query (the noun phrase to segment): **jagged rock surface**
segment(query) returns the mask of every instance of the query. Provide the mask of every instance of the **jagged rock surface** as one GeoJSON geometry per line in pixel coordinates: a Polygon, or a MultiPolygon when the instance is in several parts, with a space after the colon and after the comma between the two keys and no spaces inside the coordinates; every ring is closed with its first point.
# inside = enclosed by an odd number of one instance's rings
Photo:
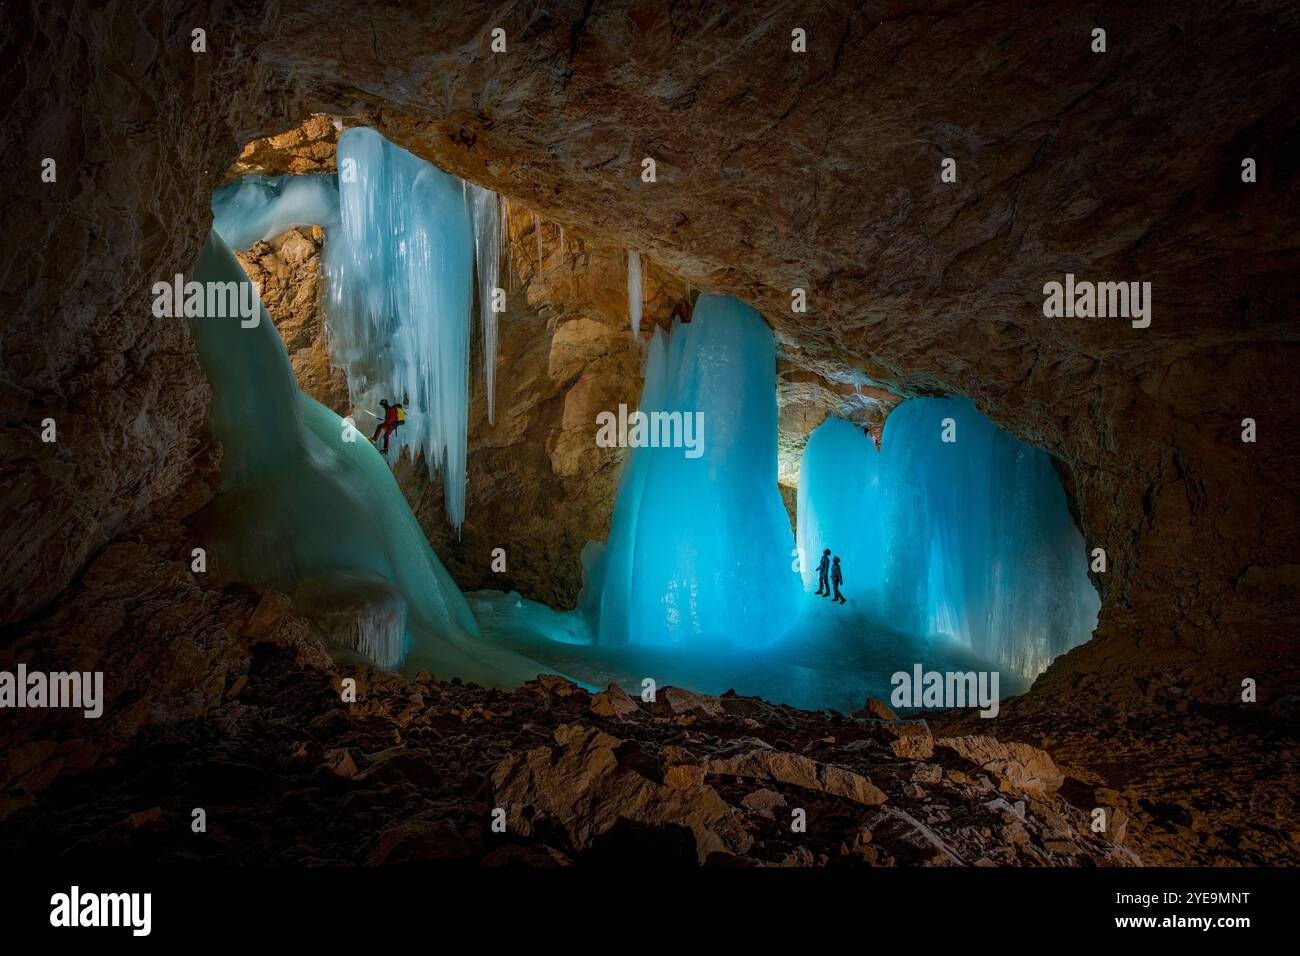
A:
{"type": "Polygon", "coordinates": [[[638,701],[618,718],[599,717],[591,694],[550,674],[509,693],[423,677],[413,680],[306,659],[292,644],[261,645],[252,656],[243,685],[202,719],[153,726],[111,763],[78,781],[59,783],[44,795],[40,813],[15,811],[0,827],[0,847],[15,853],[58,853],[75,860],[197,860],[288,865],[432,862],[549,866],[596,862],[769,866],[956,865],[1134,865],[1140,859],[1123,845],[1089,831],[1089,815],[1054,792],[1005,781],[1002,791],[978,763],[941,747],[932,760],[904,757],[874,740],[866,720],[827,712],[810,713],[732,696],[696,700],[700,707],[674,715],[638,701]],[[185,824],[196,804],[208,809],[209,832],[196,837],[185,824]],[[771,710],[781,715],[756,737],[749,714],[771,710]],[[339,701],[343,676],[359,681],[356,703],[339,701]]]}

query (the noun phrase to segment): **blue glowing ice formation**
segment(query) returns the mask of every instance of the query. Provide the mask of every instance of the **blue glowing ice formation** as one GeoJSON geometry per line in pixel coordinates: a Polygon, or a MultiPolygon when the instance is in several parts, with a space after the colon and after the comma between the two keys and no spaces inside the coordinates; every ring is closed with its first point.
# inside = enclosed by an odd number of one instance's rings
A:
{"type": "Polygon", "coordinates": [[[1053,658],[1089,638],[1096,621],[1100,601],[1086,574],[1086,552],[1049,456],[997,428],[964,399],[920,399],[904,402],[888,416],[879,452],[863,431],[837,418],[826,421],[808,440],[801,467],[798,513],[799,543],[805,557],[804,582],[815,588],[817,561],[824,547],[841,556],[847,595],[899,630],[921,636],[939,634],[955,638],[974,652],[1029,678],[1041,672],[1053,658]],[[951,419],[953,442],[943,442],[946,419],[951,419]]]}
{"type": "Polygon", "coordinates": [[[231,249],[243,250],[260,241],[266,241],[290,228],[315,225],[328,231],[340,221],[337,178],[333,173],[271,177],[252,175],[214,190],[212,202],[213,228],[231,249]]]}
{"type": "Polygon", "coordinates": [[[754,310],[729,297],[702,295],[688,324],[675,323],[667,341],[657,331],[649,346],[640,411],[656,416],[648,431],[680,424],[683,439],[697,421],[701,427],[699,447],[636,447],[629,450],[615,503],[610,535],[602,559],[592,567],[583,604],[599,606],[597,630],[601,644],[729,644],[748,647],[772,641],[792,625],[799,597],[797,577],[792,572],[793,537],[777,486],[777,428],[775,348],[772,332],[754,310]]]}

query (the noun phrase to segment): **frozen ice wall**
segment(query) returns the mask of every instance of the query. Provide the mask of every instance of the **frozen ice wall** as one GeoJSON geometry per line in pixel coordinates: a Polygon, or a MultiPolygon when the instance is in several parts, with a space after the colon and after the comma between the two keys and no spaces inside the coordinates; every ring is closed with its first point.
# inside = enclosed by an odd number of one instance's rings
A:
{"type": "Polygon", "coordinates": [[[372,129],[348,129],[338,140],[340,225],[327,236],[324,253],[332,359],[346,370],[351,400],[359,408],[376,409],[381,398],[405,405],[406,425],[395,435],[403,444],[423,453],[430,476],[442,472],[448,520],[458,528],[464,519],[474,241],[471,209],[461,182],[389,142],[372,129]]]}
{"type": "Polygon", "coordinates": [[[997,428],[964,399],[920,399],[902,403],[887,419],[879,455],[868,437],[844,421],[829,419],[811,437],[804,451],[799,494],[799,541],[806,557],[805,580],[815,587],[817,557],[826,546],[842,557],[846,595],[868,606],[891,626],[908,633],[948,635],[1000,665],[1029,677],[1038,674],[1056,656],[1087,639],[1095,625],[1100,601],[1086,574],[1086,551],[1049,456],[997,428]],[[943,442],[945,419],[951,419],[955,442],[943,442]]]}
{"type": "MultiPolygon", "coordinates": [[[[426,671],[506,687],[537,676],[538,664],[479,639],[479,630],[466,602],[434,554],[380,453],[337,415],[298,390],[281,338],[259,303],[260,323],[244,329],[238,316],[204,315],[191,319],[192,334],[213,394],[209,426],[223,447],[221,490],[201,519],[218,572],[225,578],[278,589],[295,596],[305,611],[333,615],[341,608],[353,608],[354,648],[369,653],[382,667],[403,664],[409,672],[426,671]]],[[[200,254],[192,276],[197,282],[250,282],[215,230],[200,254]]]]}
{"type": "MultiPolygon", "coordinates": [[[[609,645],[628,644],[631,624],[630,600],[640,507],[653,449],[632,447],[626,450],[609,533],[602,555],[597,563],[589,552],[584,552],[584,602],[595,608],[598,622],[596,629],[599,643],[609,645]]],[[[665,408],[668,371],[665,335],[656,328],[645,358],[643,385],[639,409],[647,413],[665,408]]],[[[674,326],[674,335],[681,335],[680,326],[674,326]]]]}
{"type": "Polygon", "coordinates": [[[724,644],[752,646],[772,641],[792,624],[798,596],[798,579],[791,569],[793,538],[777,485],[777,420],[774,339],[757,312],[731,298],[705,294],[698,299],[691,323],[675,323],[666,343],[658,332],[649,348],[641,410],[662,415],[657,427],[670,428],[675,417],[683,441],[674,447],[630,448],[616,500],[610,535],[600,568],[598,640],[604,644],[724,644]],[[697,449],[680,447],[699,426],[697,449]]]}
{"type": "Polygon", "coordinates": [[[799,477],[797,520],[798,543],[803,561],[803,578],[806,586],[815,591],[818,579],[818,565],[824,548],[841,557],[846,582],[845,589],[858,595],[881,590],[884,566],[880,553],[882,534],[879,503],[881,463],[873,440],[863,430],[841,419],[829,418],[809,436],[805,447],[799,477]]]}
{"type": "Polygon", "coordinates": [[[340,220],[337,178],[333,173],[269,177],[252,175],[218,188],[212,195],[213,227],[231,249],[243,250],[257,242],[268,240],[292,227],[317,225],[329,231],[340,220]]]}

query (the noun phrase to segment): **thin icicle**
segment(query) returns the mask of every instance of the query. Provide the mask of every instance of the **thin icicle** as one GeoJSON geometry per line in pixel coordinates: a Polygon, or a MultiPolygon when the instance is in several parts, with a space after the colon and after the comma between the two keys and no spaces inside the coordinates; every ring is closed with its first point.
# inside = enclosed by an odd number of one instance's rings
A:
{"type": "Polygon", "coordinates": [[[502,202],[502,234],[507,250],[507,264],[509,283],[509,289],[512,293],[516,288],[516,273],[513,254],[513,240],[509,226],[509,212],[511,204],[508,198],[502,202]]]}
{"type": "Polygon", "coordinates": [[[497,193],[470,183],[469,188],[473,211],[476,259],[481,321],[483,332],[485,377],[488,417],[489,425],[494,423],[495,369],[498,338],[498,315],[494,308],[495,291],[499,286],[500,278],[501,224],[503,219],[497,193]]]}
{"type": "Polygon", "coordinates": [[[507,270],[511,277],[510,287],[513,292],[513,262],[511,238],[509,228],[509,199],[502,196],[499,203],[500,217],[499,235],[500,243],[504,246],[504,250],[507,261],[507,270]]]}
{"type": "Polygon", "coordinates": [[[628,250],[628,304],[632,333],[634,337],[639,335],[639,329],[642,317],[643,298],[642,289],[642,272],[639,252],[632,250],[628,250]]]}

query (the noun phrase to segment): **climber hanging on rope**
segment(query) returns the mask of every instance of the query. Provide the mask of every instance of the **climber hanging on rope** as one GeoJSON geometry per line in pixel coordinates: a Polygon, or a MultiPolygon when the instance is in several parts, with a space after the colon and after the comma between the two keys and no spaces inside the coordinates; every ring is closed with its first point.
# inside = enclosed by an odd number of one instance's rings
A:
{"type": "Polygon", "coordinates": [[[376,444],[382,432],[383,438],[382,453],[386,455],[389,449],[389,440],[392,433],[405,422],[406,415],[403,407],[400,403],[391,405],[387,400],[381,400],[380,404],[385,410],[385,416],[376,429],[371,439],[372,444],[376,444]]]}

